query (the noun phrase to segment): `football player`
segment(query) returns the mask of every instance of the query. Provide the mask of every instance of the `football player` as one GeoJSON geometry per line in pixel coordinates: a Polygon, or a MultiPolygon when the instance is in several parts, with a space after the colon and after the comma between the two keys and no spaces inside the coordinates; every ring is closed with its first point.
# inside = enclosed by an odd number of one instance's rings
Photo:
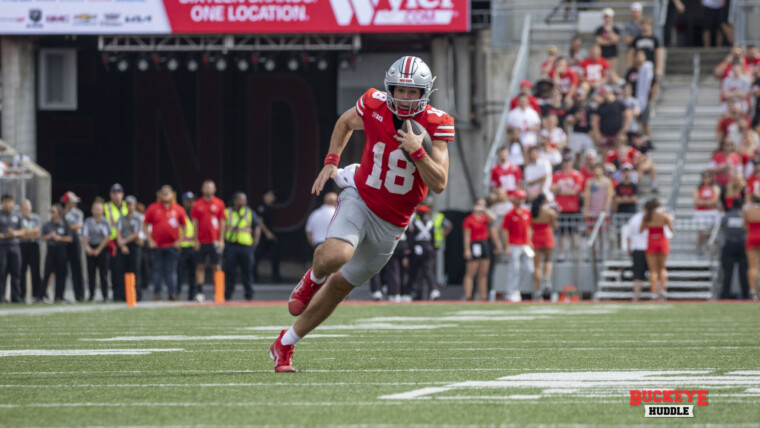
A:
{"type": "Polygon", "coordinates": [[[392,255],[399,239],[404,232],[418,204],[424,200],[429,188],[438,194],[446,188],[449,164],[447,144],[454,139],[454,118],[428,104],[435,78],[426,64],[418,57],[404,56],[393,63],[385,75],[385,92],[371,88],[357,101],[356,105],[342,114],[335,125],[324,167],[313,184],[312,193],[318,195],[331,178],[336,178],[340,156],[354,130],[364,130],[366,139],[361,162],[353,177],[354,186],[346,187],[340,195],[338,207],[329,227],[326,241],[315,250],[312,265],[292,292],[289,301],[289,313],[299,317],[290,329],[284,330],[270,348],[270,356],[274,359],[275,372],[294,372],[291,361],[295,344],[324,321],[347,296],[381,270],[392,255]],[[432,140],[432,150],[429,154],[422,146],[425,133],[418,135],[412,132],[411,123],[406,123],[407,133],[400,127],[411,119],[421,124],[432,140]],[[407,160],[405,152],[409,154],[412,161],[407,160]]]}

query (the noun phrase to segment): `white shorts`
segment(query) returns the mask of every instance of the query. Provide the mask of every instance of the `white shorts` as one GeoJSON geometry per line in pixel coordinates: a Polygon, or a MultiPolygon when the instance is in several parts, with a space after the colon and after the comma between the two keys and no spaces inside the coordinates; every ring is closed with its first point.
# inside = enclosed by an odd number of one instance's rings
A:
{"type": "Polygon", "coordinates": [[[381,219],[371,212],[354,187],[347,187],[340,193],[337,209],[328,229],[327,238],[333,238],[342,240],[352,245],[355,251],[353,257],[341,268],[340,272],[349,283],[356,287],[365,284],[376,274],[380,272],[392,255],[401,236],[405,232],[405,228],[395,226],[381,219]]]}
{"type": "Polygon", "coordinates": [[[715,209],[709,210],[695,210],[693,217],[693,221],[702,229],[708,229],[712,227],[719,218],[720,214],[719,210],[715,209]]]}
{"type": "Polygon", "coordinates": [[[569,140],[569,145],[571,152],[575,154],[582,153],[589,149],[596,149],[592,138],[586,133],[581,133],[571,132],[569,140]]]}

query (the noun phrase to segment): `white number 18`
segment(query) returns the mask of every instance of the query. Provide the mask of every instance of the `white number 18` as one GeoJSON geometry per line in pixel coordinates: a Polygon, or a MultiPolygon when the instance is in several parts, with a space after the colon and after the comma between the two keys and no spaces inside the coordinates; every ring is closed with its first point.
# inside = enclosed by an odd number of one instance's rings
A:
{"type": "MultiPolygon", "coordinates": [[[[413,174],[416,168],[413,162],[409,161],[404,157],[403,150],[399,148],[393,151],[389,154],[388,165],[389,169],[386,173],[384,183],[385,187],[390,193],[399,194],[407,194],[412,188],[414,179],[413,174]],[[401,160],[405,161],[406,167],[402,168],[398,165],[401,160]],[[396,177],[402,177],[402,184],[396,184],[396,177]]],[[[382,178],[381,180],[383,155],[387,144],[378,141],[373,148],[373,166],[371,174],[367,178],[366,185],[379,190],[383,182],[382,178]]]]}

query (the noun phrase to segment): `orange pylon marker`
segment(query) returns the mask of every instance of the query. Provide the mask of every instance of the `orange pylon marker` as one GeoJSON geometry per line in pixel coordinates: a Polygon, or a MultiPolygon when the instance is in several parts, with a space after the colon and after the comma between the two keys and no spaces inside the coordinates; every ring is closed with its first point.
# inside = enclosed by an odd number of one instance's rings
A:
{"type": "Polygon", "coordinates": [[[220,271],[215,271],[214,276],[214,280],[215,302],[218,303],[225,303],[225,275],[223,271],[219,270],[220,271]]]}
{"type": "Polygon", "coordinates": [[[128,307],[136,307],[137,298],[136,291],[136,281],[134,273],[125,273],[125,292],[126,302],[128,307]]]}

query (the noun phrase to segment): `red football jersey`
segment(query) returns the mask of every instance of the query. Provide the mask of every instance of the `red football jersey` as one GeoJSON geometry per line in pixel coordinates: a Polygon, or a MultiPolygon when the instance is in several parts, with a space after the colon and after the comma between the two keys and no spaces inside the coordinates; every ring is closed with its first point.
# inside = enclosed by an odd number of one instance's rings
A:
{"type": "Polygon", "coordinates": [[[490,183],[491,187],[501,187],[509,195],[511,195],[523,181],[522,170],[516,165],[508,161],[506,165],[499,164],[493,167],[491,173],[491,179],[490,183]]]}
{"type": "Polygon", "coordinates": [[[555,195],[555,199],[562,212],[569,213],[577,213],[580,209],[579,200],[580,194],[583,190],[584,176],[578,171],[574,169],[566,173],[561,170],[557,171],[553,174],[552,183],[559,186],[562,191],[576,190],[578,193],[574,195],[565,195],[558,192],[555,195]]]}
{"type": "Polygon", "coordinates": [[[529,242],[529,231],[531,223],[531,213],[529,210],[518,207],[509,212],[504,218],[503,228],[508,230],[509,234],[509,245],[527,245],[529,242]]]}
{"type": "MultiPolygon", "coordinates": [[[[572,86],[577,86],[579,82],[579,79],[576,73],[572,70],[569,70],[565,73],[559,75],[559,88],[562,95],[567,95],[570,91],[572,86]]],[[[555,72],[553,70],[550,77],[554,79],[555,72]]]]}
{"type": "MultiPolygon", "coordinates": [[[[397,134],[393,119],[393,114],[387,106],[385,92],[370,88],[356,103],[356,111],[363,120],[366,139],[361,163],[355,174],[356,187],[360,195],[371,211],[380,218],[398,227],[406,227],[417,206],[427,196],[428,188],[421,178],[414,163],[407,161],[399,142],[393,136],[397,134]]],[[[434,108],[427,104],[426,109],[412,118],[425,128],[433,141],[440,140],[451,142],[455,136],[454,119],[443,111],[434,108]]]]}
{"type": "Polygon", "coordinates": [[[624,163],[628,163],[633,164],[636,159],[638,158],[639,154],[638,150],[632,147],[630,147],[626,153],[624,159],[619,159],[618,150],[613,149],[608,151],[605,162],[614,164],[617,162],[621,165],[624,163]]]}
{"type": "Polygon", "coordinates": [[[604,58],[599,57],[596,61],[590,58],[588,58],[582,61],[580,65],[584,72],[584,76],[586,81],[593,82],[598,82],[602,80],[606,77],[606,73],[610,66],[608,61],[604,58]]]}

